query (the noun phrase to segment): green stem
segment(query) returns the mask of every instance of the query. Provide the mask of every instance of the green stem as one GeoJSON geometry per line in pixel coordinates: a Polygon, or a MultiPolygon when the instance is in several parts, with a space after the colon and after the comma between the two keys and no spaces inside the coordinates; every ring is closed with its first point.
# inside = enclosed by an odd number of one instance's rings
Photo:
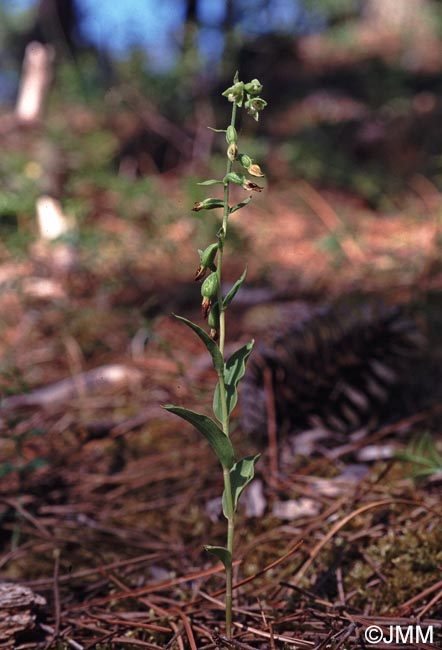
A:
{"type": "MultiPolygon", "coordinates": [[[[217,264],[218,284],[218,301],[220,317],[219,322],[219,349],[224,358],[226,323],[225,322],[225,311],[223,307],[222,284],[222,267],[224,242],[226,237],[229,212],[229,181],[224,184],[224,205],[222,226],[219,235],[219,247],[217,264]]],[[[233,559],[234,523],[234,511],[230,472],[228,468],[223,468],[224,486],[226,498],[226,511],[228,524],[227,535],[227,549],[233,559]]],[[[225,625],[227,638],[231,638],[232,628],[232,567],[231,563],[226,569],[225,625]]],[[[220,372],[218,376],[219,382],[223,432],[226,436],[230,436],[229,416],[227,406],[227,399],[224,374],[220,372]]],[[[232,109],[231,125],[235,126],[237,106],[234,102],[232,109]]],[[[228,158],[226,168],[226,175],[232,171],[232,161],[228,158]]]]}
{"type": "MultiPolygon", "coordinates": [[[[219,347],[222,355],[224,355],[225,338],[225,311],[222,305],[222,292],[221,288],[222,282],[222,267],[224,240],[226,239],[229,211],[229,199],[230,185],[227,180],[224,186],[224,200],[223,221],[219,236],[219,247],[217,273],[218,273],[218,300],[220,316],[219,329],[219,347]]],[[[237,106],[234,102],[232,108],[231,125],[235,127],[237,106]]],[[[228,157],[226,167],[226,175],[230,173],[232,169],[232,162],[228,157]]]]}
{"type": "MultiPolygon", "coordinates": [[[[224,485],[226,497],[226,508],[229,515],[227,519],[228,523],[227,538],[227,550],[229,551],[231,559],[233,560],[234,521],[234,511],[231,486],[230,472],[227,468],[223,468],[224,480],[224,485]]],[[[225,610],[225,616],[226,634],[227,638],[231,638],[232,618],[232,562],[226,568],[226,587],[225,610]]]]}

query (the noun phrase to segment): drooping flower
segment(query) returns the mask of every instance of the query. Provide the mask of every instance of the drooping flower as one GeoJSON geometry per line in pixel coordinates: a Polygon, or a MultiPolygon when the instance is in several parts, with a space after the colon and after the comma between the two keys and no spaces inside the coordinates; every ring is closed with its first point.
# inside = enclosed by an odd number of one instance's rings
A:
{"type": "Polygon", "coordinates": [[[210,210],[210,209],[223,208],[224,204],[221,199],[213,198],[207,198],[206,200],[200,201],[195,202],[192,211],[198,212],[205,209],[210,210]]]}
{"type": "Polygon", "coordinates": [[[249,97],[245,103],[245,107],[249,115],[252,116],[257,122],[259,119],[259,112],[263,110],[267,105],[266,101],[260,97],[249,97]]]}

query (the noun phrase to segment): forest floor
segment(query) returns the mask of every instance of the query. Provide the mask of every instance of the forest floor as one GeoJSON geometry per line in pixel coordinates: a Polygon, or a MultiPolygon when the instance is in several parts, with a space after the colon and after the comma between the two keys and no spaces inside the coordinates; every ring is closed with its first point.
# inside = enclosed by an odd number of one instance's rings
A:
{"type": "MultiPolygon", "coordinates": [[[[294,451],[292,440],[281,440],[276,458],[265,442],[245,439],[238,428],[233,435],[240,454],[262,452],[255,481],[248,489],[238,515],[235,560],[234,640],[223,636],[223,570],[203,549],[205,543],[224,545],[225,522],[219,510],[223,476],[205,440],[159,407],[174,402],[208,413],[215,379],[201,342],[170,316],[172,311],[199,321],[199,289],[192,279],[199,260],[195,248],[203,248],[216,229],[213,213],[191,216],[189,199],[175,179],[159,181],[156,190],[174,205],[173,218],[155,224],[119,217],[116,212],[98,208],[87,242],[48,243],[35,236],[20,256],[0,245],[0,386],[3,396],[0,414],[0,581],[24,585],[46,600],[35,609],[35,624],[14,637],[0,628],[0,646],[17,648],[134,649],[143,648],[275,648],[369,648],[368,626],[379,626],[386,638],[375,647],[408,647],[386,641],[392,630],[433,629],[434,636],[412,638],[412,648],[442,647],[442,468],[431,455],[442,440],[439,403],[344,440],[330,433],[325,442],[305,434],[306,448],[294,451]],[[395,453],[429,434],[433,442],[416,453],[416,463],[402,461],[395,453]],[[425,477],[412,478],[427,459],[432,470],[425,477]]],[[[407,210],[386,215],[373,213],[353,199],[314,189],[306,183],[271,188],[233,218],[234,248],[226,256],[226,281],[233,282],[248,265],[248,279],[227,327],[230,342],[245,341],[276,325],[279,305],[292,300],[315,305],[353,294],[412,304],[435,360],[442,355],[440,295],[442,291],[437,191],[422,181],[407,210]]]]}

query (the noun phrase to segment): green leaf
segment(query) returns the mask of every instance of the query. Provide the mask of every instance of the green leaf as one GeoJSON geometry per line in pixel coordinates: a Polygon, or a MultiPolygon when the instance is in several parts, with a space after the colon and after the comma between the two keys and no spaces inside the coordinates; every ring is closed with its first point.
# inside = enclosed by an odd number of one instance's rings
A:
{"type": "MultiPolygon", "coordinates": [[[[230,470],[233,508],[235,513],[238,502],[241,494],[246,487],[254,478],[254,470],[256,462],[260,459],[260,454],[256,454],[258,455],[246,457],[237,462],[230,470]]],[[[222,499],[223,511],[225,517],[228,518],[227,511],[227,502],[225,490],[224,490],[222,499]]]]}
{"type": "Polygon", "coordinates": [[[229,213],[231,214],[235,212],[245,206],[252,200],[252,196],[251,196],[240,202],[241,203],[236,204],[230,208],[229,213]]]}
{"type": "Polygon", "coordinates": [[[204,545],[205,550],[214,555],[221,561],[226,569],[230,568],[232,565],[232,556],[229,550],[225,547],[209,545],[204,545]]]}
{"type": "Polygon", "coordinates": [[[213,132],[218,133],[225,133],[226,131],[226,129],[218,129],[208,126],[207,128],[213,132]]]}
{"type": "Polygon", "coordinates": [[[163,408],[172,413],[180,417],[193,425],[208,441],[222,465],[228,469],[232,468],[234,464],[234,454],[232,445],[230,440],[212,419],[208,417],[185,408],[172,405],[164,405],[163,408]]]}
{"type": "Polygon", "coordinates": [[[219,381],[216,385],[213,398],[213,410],[214,414],[218,421],[222,424],[223,420],[221,401],[220,394],[220,390],[219,381]]]}
{"type": "MultiPolygon", "coordinates": [[[[237,385],[245,373],[246,363],[253,349],[254,341],[253,340],[234,352],[230,358],[226,361],[224,374],[226,391],[226,396],[228,415],[230,415],[237,403],[238,396],[237,393],[237,385]]],[[[219,382],[215,389],[213,403],[213,410],[217,419],[222,423],[222,415],[219,382]]]]}
{"type": "Polygon", "coordinates": [[[247,272],[247,268],[246,268],[239,279],[236,281],[223,300],[223,309],[225,310],[233,299],[246,277],[247,272]]]}
{"type": "Polygon", "coordinates": [[[176,318],[191,328],[195,332],[205,345],[211,355],[213,362],[214,368],[218,373],[222,373],[224,370],[224,360],[222,355],[217,345],[203,329],[196,324],[189,320],[183,317],[174,314],[175,318],[176,318]]]}
{"type": "Polygon", "coordinates": [[[197,183],[197,185],[204,186],[208,186],[218,184],[223,184],[223,181],[221,180],[211,179],[201,182],[197,183]]]}
{"type": "Polygon", "coordinates": [[[254,343],[254,339],[233,353],[226,363],[225,374],[225,378],[227,390],[227,402],[229,415],[230,415],[237,403],[237,385],[245,373],[246,363],[252,351],[254,343]]]}

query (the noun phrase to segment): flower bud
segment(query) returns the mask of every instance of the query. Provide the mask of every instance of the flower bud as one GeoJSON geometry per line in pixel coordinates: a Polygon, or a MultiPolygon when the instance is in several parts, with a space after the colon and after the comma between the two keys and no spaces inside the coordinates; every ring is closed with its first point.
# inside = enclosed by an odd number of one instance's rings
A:
{"type": "Polygon", "coordinates": [[[263,188],[255,183],[249,180],[243,175],[238,174],[235,172],[231,172],[224,177],[224,182],[229,181],[242,186],[242,188],[246,190],[253,191],[261,192],[263,188]]]}
{"type": "Polygon", "coordinates": [[[210,210],[208,209],[223,208],[224,204],[223,200],[214,198],[207,198],[206,200],[200,201],[195,202],[192,211],[197,212],[204,209],[210,210]]]}
{"type": "Polygon", "coordinates": [[[226,133],[226,140],[228,144],[236,144],[237,142],[237,132],[234,126],[230,124],[227,128],[226,133]]]}
{"type": "Polygon", "coordinates": [[[245,85],[245,90],[248,95],[253,96],[257,96],[261,92],[263,87],[259,80],[255,78],[250,82],[246,84],[245,85]]]}
{"type": "Polygon", "coordinates": [[[201,287],[201,294],[203,298],[201,306],[204,319],[208,317],[213,300],[217,294],[218,288],[218,276],[216,272],[212,272],[204,281],[201,287]]]}
{"type": "Polygon", "coordinates": [[[248,170],[252,164],[252,159],[246,154],[244,154],[240,153],[238,157],[241,164],[244,168],[248,170]]]}
{"type": "Polygon", "coordinates": [[[195,280],[202,279],[205,275],[208,269],[215,270],[214,260],[218,250],[218,243],[213,243],[207,247],[204,251],[199,250],[200,258],[200,265],[196,271],[195,280]]]}
{"type": "Polygon", "coordinates": [[[246,154],[239,153],[238,158],[242,166],[253,176],[260,177],[264,176],[259,166],[255,163],[252,162],[254,161],[246,154]]]}
{"type": "Polygon", "coordinates": [[[218,241],[209,245],[201,254],[201,262],[205,267],[212,268],[214,260],[219,247],[218,241]]]}
{"type": "Polygon", "coordinates": [[[228,148],[227,151],[227,156],[232,163],[237,158],[238,152],[238,147],[236,143],[231,143],[228,148]]]}
{"type": "Polygon", "coordinates": [[[244,175],[241,175],[235,172],[229,172],[223,179],[224,183],[228,182],[232,182],[236,184],[241,185],[244,183],[245,179],[244,175]]]}
{"type": "Polygon", "coordinates": [[[205,298],[212,298],[216,296],[218,289],[218,273],[212,272],[204,281],[201,287],[201,295],[205,298]]]}

